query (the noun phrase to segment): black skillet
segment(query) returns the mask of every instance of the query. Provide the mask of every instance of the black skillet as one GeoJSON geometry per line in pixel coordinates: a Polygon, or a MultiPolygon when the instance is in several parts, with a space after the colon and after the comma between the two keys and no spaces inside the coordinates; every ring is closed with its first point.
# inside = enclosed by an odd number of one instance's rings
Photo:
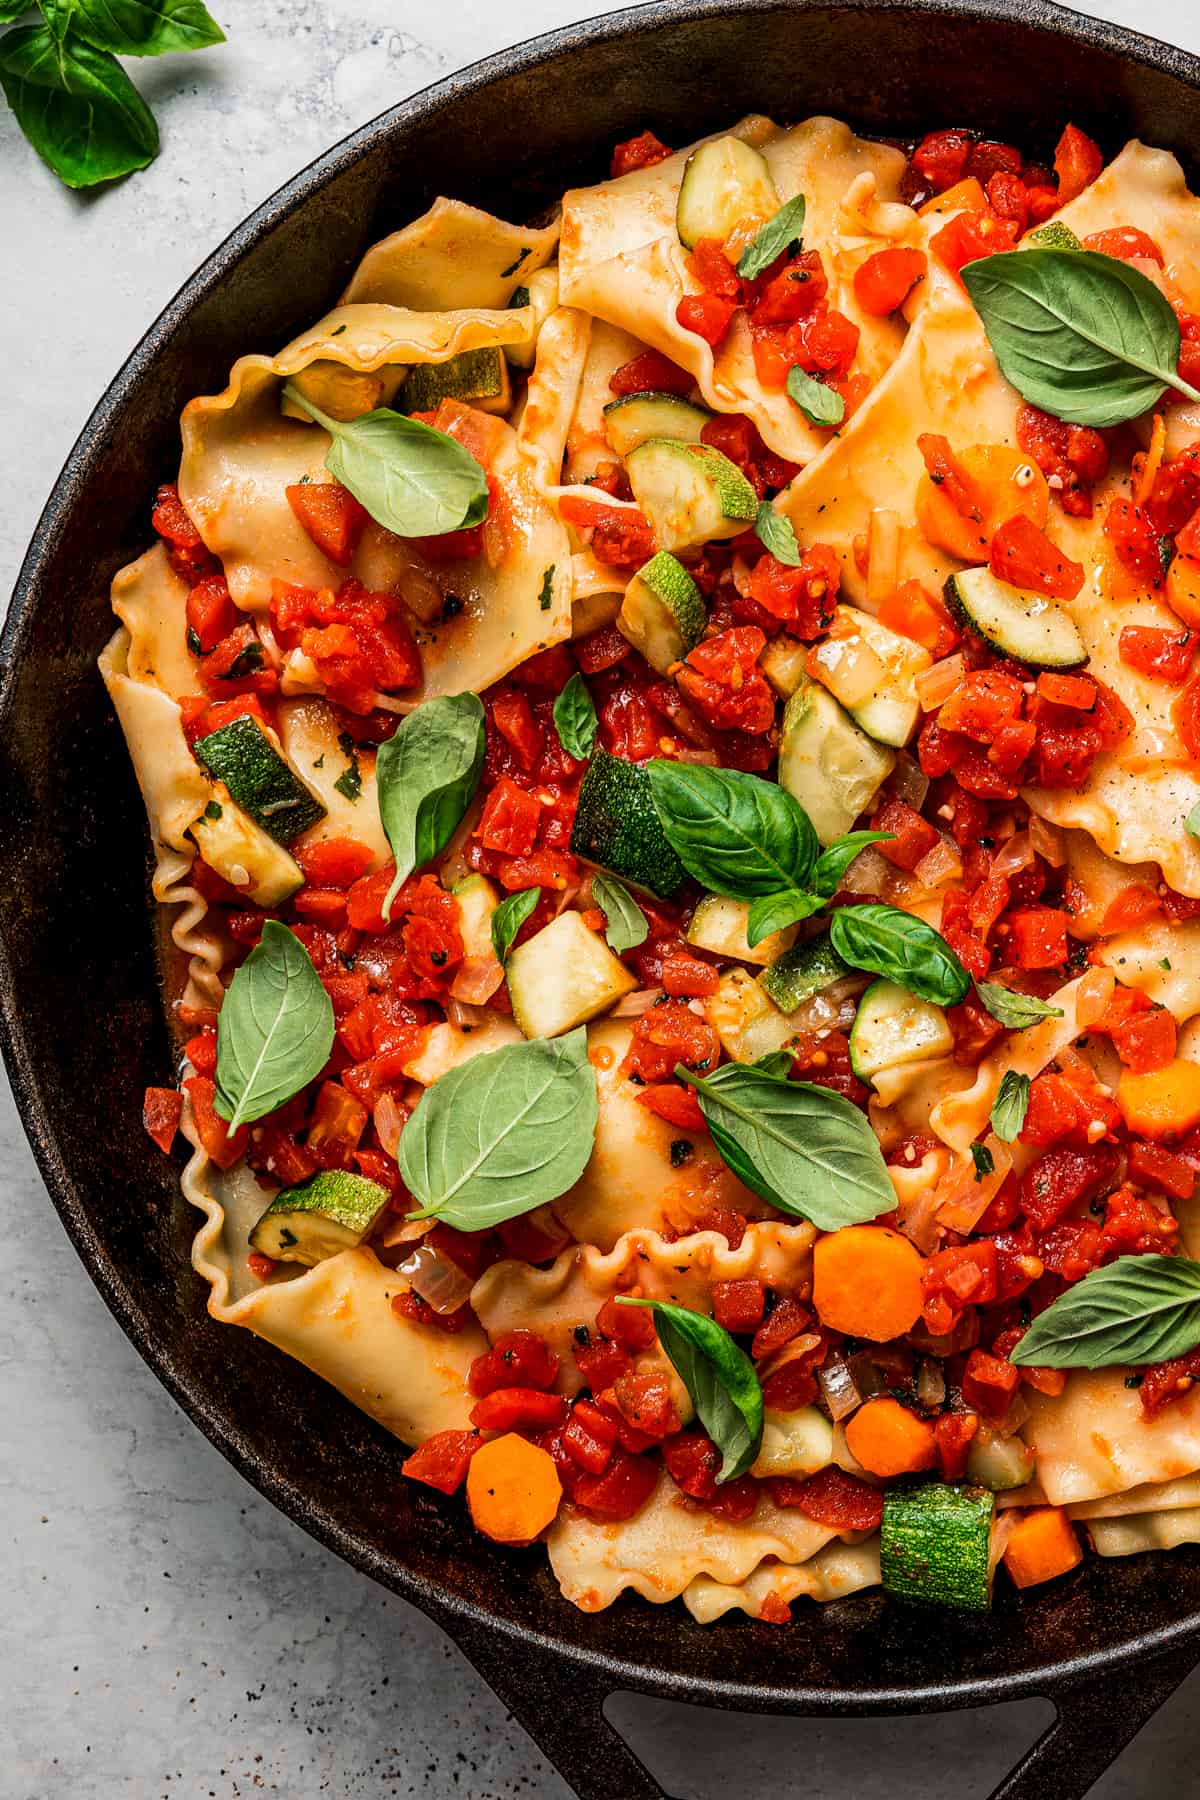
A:
{"type": "Polygon", "coordinates": [[[1036,1694],[1054,1699],[1060,1716],[992,1800],[1078,1800],[1200,1655],[1200,1549],[1084,1566],[1049,1589],[1019,1597],[1004,1584],[990,1618],[927,1615],[868,1594],[800,1613],[790,1630],[736,1620],[701,1628],[682,1611],[628,1600],[589,1618],[561,1600],[540,1552],[502,1553],[474,1534],[460,1507],[400,1481],[396,1444],[325,1386],[257,1340],[212,1324],[187,1257],[194,1219],[177,1193],[176,1171],[146,1143],[139,1126],[142,1087],[172,1078],[147,911],[145,825],[132,773],[94,664],[111,625],[105,589],[112,572],[146,545],[149,495],[178,463],[178,411],[192,393],[218,390],[238,353],[275,348],[330,304],[363,247],[446,192],[518,219],[605,170],[610,144],[648,126],[676,145],[756,109],[789,121],[825,110],[882,136],[965,122],[1047,156],[1068,117],[1113,151],[1132,132],[1200,167],[1200,59],[1037,0],[843,4],[670,0],[552,33],[453,76],[362,129],[277,193],[209,259],[144,338],[84,428],[36,530],[0,644],[0,997],[5,1055],[24,1122],[52,1198],[97,1287],[133,1343],[197,1424],[250,1481],[314,1535],[442,1623],[585,1800],[653,1800],[662,1790],[601,1718],[604,1697],[621,1688],[752,1711],[855,1713],[929,1711],[1036,1694]]]}

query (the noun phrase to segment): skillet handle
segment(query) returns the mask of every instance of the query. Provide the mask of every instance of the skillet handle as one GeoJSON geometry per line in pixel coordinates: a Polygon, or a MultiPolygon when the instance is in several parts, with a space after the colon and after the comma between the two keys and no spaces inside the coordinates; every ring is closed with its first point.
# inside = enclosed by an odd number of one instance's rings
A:
{"type": "Polygon", "coordinates": [[[990,1796],[989,1800],[1070,1800],[1083,1800],[1128,1743],[1196,1666],[1195,1642],[1118,1670],[1104,1671],[1083,1679],[1054,1685],[1049,1694],[1057,1709],[1057,1718],[990,1796]]]}
{"type": "Polygon", "coordinates": [[[461,1650],[580,1800],[670,1800],[665,1791],[604,1715],[604,1703],[614,1690],[611,1676],[582,1664],[567,1665],[488,1628],[458,1619],[444,1623],[461,1650]]]}

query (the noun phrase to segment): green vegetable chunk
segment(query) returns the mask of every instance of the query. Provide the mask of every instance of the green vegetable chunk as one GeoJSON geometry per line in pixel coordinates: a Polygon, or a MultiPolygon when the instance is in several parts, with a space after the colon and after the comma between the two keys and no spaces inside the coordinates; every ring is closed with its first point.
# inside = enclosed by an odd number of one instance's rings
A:
{"type": "Polygon", "coordinates": [[[675,893],[684,881],[684,868],[665,834],[651,795],[647,765],[628,762],[596,747],[584,776],[570,842],[572,853],[618,876],[633,885],[665,898],[675,893]]]}
{"type": "Polygon", "coordinates": [[[255,1223],[248,1236],[252,1248],[275,1259],[312,1266],[362,1242],[390,1202],[390,1192],[380,1184],[353,1173],[339,1170],[321,1172],[304,1186],[282,1190],[255,1223]]]}
{"type": "Polygon", "coordinates": [[[991,1601],[990,1538],[995,1503],[993,1494],[981,1488],[930,1482],[914,1487],[890,1487],[885,1495],[880,1544],[881,1572],[884,1590],[895,1598],[974,1611],[988,1611],[991,1601]]]}
{"type": "Polygon", "coordinates": [[[196,759],[216,778],[223,781],[234,801],[277,842],[286,845],[325,816],[326,808],[302,782],[272,744],[257,721],[245,714],[195,742],[196,759]]]}

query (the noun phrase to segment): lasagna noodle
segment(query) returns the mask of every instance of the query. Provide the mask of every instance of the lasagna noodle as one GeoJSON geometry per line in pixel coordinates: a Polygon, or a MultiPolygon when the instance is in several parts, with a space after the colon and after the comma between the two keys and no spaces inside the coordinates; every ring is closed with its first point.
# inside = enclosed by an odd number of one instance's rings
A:
{"type": "Polygon", "coordinates": [[[285,756],[326,808],[325,816],[298,837],[291,850],[326,840],[350,838],[370,850],[372,860],[368,872],[377,871],[392,855],[379,812],[375,771],[376,751],[371,745],[346,744],[331,706],[319,696],[284,699],[277,708],[280,740],[285,756]],[[346,778],[357,771],[358,785],[346,778]]]}
{"type": "Polygon", "coordinates": [[[461,202],[439,197],[423,216],[373,245],[362,258],[343,296],[343,304],[378,303],[426,313],[465,308],[498,309],[507,307],[516,288],[552,258],[558,241],[558,222],[539,228],[514,225],[461,202]]]}
{"type": "Polygon", "coordinates": [[[736,1610],[755,1618],[761,1618],[767,1601],[775,1608],[805,1597],[821,1603],[845,1597],[880,1583],[879,1538],[874,1536],[859,1542],[831,1541],[804,1563],[764,1562],[738,1584],[725,1583],[707,1574],[695,1576],[681,1594],[684,1606],[699,1623],[708,1624],[736,1610]]]}
{"type": "MultiPolygon", "coordinates": [[[[692,374],[707,403],[718,411],[746,413],[771,449],[801,466],[820,455],[829,434],[811,425],[783,390],[764,390],[755,370],[749,321],[737,314],[727,337],[715,353],[705,340],[677,324],[678,302],[694,288],[674,222],[677,198],[691,147],[653,166],[564,196],[560,255],[560,292],[563,303],[594,314],[665,354],[692,374]]],[[[903,339],[903,322],[863,315],[854,296],[852,272],[875,248],[918,233],[916,214],[895,204],[905,160],[896,149],[857,138],[844,123],[817,117],[784,132],[762,116],[750,116],[727,132],[760,149],[769,166],[782,203],[802,192],[806,197],[805,245],[821,252],[829,285],[829,303],[859,325],[860,337],[855,368],[874,380],[892,363],[903,339]]]]}

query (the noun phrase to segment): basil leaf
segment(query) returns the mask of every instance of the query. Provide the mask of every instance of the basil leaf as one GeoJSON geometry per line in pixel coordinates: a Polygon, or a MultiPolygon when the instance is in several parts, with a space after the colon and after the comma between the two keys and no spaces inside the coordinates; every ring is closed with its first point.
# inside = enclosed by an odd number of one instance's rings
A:
{"type": "Polygon", "coordinates": [[[48,25],[61,37],[70,29],[96,48],[121,56],[150,56],[195,50],[224,42],[224,34],[199,0],[38,0],[48,25]]]}
{"type": "Polygon", "coordinates": [[[807,814],[783,788],[748,773],[655,759],[647,764],[651,795],[668,840],[689,874],[714,893],[737,899],[750,899],[805,887],[820,846],[807,814]]]}
{"type": "Polygon", "coordinates": [[[534,887],[510,895],[498,905],[491,918],[491,939],[496,958],[500,963],[504,963],[520,929],[536,908],[541,896],[541,887],[534,887]]]}
{"type": "Polygon", "coordinates": [[[1062,1009],[1029,995],[992,983],[975,981],[976,992],[987,1012],[1007,1029],[1024,1029],[1049,1017],[1063,1018],[1062,1009]]]}
{"type": "Polygon", "coordinates": [[[970,1152],[974,1167],[974,1177],[977,1183],[994,1172],[994,1158],[991,1152],[985,1145],[975,1142],[970,1145],[970,1152]]]}
{"type": "Polygon", "coordinates": [[[759,506],[754,528],[757,536],[766,549],[782,564],[793,567],[800,566],[801,555],[793,526],[786,516],[778,512],[769,501],[763,501],[759,506]]]}
{"type": "Polygon", "coordinates": [[[865,1116],[845,1098],[815,1084],[780,1080],[755,1066],[728,1063],[704,1078],[677,1064],[675,1077],[693,1087],[720,1156],[745,1185],[783,1212],[806,1218],[826,1232],[869,1220],[895,1209],[896,1197],[876,1136],[865,1116]]]}
{"type": "Polygon", "coordinates": [[[291,930],[274,919],[267,919],[259,943],[234,975],[218,1015],[215,1109],[233,1131],[278,1109],[320,1074],[328,1060],[335,1036],[333,1006],[304,946],[291,930]]]}
{"type": "Polygon", "coordinates": [[[755,1061],[751,1066],[770,1078],[777,1080],[786,1080],[790,1077],[793,1066],[793,1058],[788,1051],[780,1049],[766,1053],[755,1061]]]}
{"type": "Polygon", "coordinates": [[[7,24],[12,23],[34,9],[34,0],[0,0],[0,24],[7,24]]]}
{"type": "Polygon", "coordinates": [[[398,1155],[400,1175],[421,1208],[410,1217],[435,1217],[462,1231],[482,1231],[557,1198],[580,1177],[592,1152],[598,1108],[595,1077],[587,1056],[586,1031],[582,1027],[554,1040],[538,1039],[479,1054],[445,1074],[426,1091],[401,1134],[398,1155]]]}
{"type": "Polygon", "coordinates": [[[1031,1084],[1029,1076],[1009,1070],[1004,1075],[990,1113],[990,1122],[995,1135],[1005,1143],[1012,1143],[1019,1135],[1024,1123],[1030,1096],[1031,1084]]]}
{"type": "Polygon", "coordinates": [[[30,26],[6,34],[0,42],[0,85],[21,129],[38,155],[68,187],[83,188],[120,177],[146,166],[159,152],[159,134],[153,115],[115,58],[79,40],[62,41],[46,26],[30,26]]]}
{"type": "Polygon", "coordinates": [[[1185,820],[1185,830],[1193,837],[1200,838],[1200,802],[1190,811],[1185,820]]]}
{"type": "Polygon", "coordinates": [[[812,884],[816,892],[828,898],[836,892],[846,871],[864,849],[877,842],[891,840],[895,834],[870,830],[862,830],[843,835],[828,846],[818,859],[812,874],[812,884]]]}
{"type": "Polygon", "coordinates": [[[797,364],[792,366],[787,377],[786,392],[810,423],[823,428],[832,428],[841,424],[845,415],[845,402],[836,389],[817,380],[797,364]]]}
{"type": "Polygon", "coordinates": [[[988,256],[966,264],[960,272],[1004,375],[1027,402],[1070,422],[1096,427],[1112,426],[1144,414],[1170,385],[1199,400],[1200,396],[1175,372],[1180,350],[1180,328],[1173,308],[1154,283],[1127,262],[1093,251],[1037,248],[988,256]]]}
{"type": "Polygon", "coordinates": [[[563,749],[575,759],[585,761],[590,757],[595,743],[597,728],[596,711],[582,674],[577,671],[568,680],[554,702],[553,719],[563,749]]]}
{"type": "Polygon", "coordinates": [[[613,876],[597,871],[592,876],[592,892],[595,904],[603,910],[606,918],[605,936],[610,948],[618,954],[633,949],[645,941],[649,933],[649,925],[646,916],[623,883],[613,876]]]}
{"type": "Polygon", "coordinates": [[[801,244],[806,206],[804,195],[798,194],[782,205],[767,223],[762,226],[756,236],[742,253],[736,266],[738,275],[747,280],[754,279],[761,274],[794,243],[801,244]]]}
{"type": "Polygon", "coordinates": [[[1150,1364],[1183,1356],[1200,1345],[1200,1262],[1181,1257],[1150,1254],[1125,1256],[1084,1276],[1034,1319],[1009,1356],[1018,1365],[1058,1368],[1096,1368],[1120,1364],[1150,1364]]]}
{"type": "Polygon", "coordinates": [[[884,976],[924,999],[946,1006],[962,1001],[970,987],[970,976],[941,934],[921,919],[886,904],[866,904],[840,908],[831,917],[830,937],[834,948],[851,966],[884,976]]]}
{"type": "Polygon", "coordinates": [[[393,737],[379,747],[376,759],[376,783],[380,817],[395,859],[396,873],[383,905],[383,917],[388,920],[394,897],[411,872],[433,858],[446,845],[463,816],[478,786],[486,748],[484,708],[476,695],[467,693],[431,699],[404,718],[393,737]]]}
{"type": "Polygon", "coordinates": [[[724,1458],[716,1480],[719,1485],[745,1473],[757,1458],[763,1432],[764,1412],[763,1395],[754,1364],[729,1333],[710,1316],[673,1303],[617,1295],[617,1304],[651,1309],[660,1345],[684,1384],[706,1433],[724,1458]]]}
{"type": "Polygon", "coordinates": [[[793,890],[787,890],[777,894],[761,896],[751,904],[746,926],[746,938],[748,946],[753,948],[766,937],[812,915],[823,907],[824,899],[821,895],[793,890]]]}
{"type": "Polygon", "coordinates": [[[388,408],[380,408],[347,422],[337,421],[321,411],[289,381],[283,392],[328,432],[332,441],[325,458],[326,468],[355,496],[377,522],[400,537],[433,536],[477,525],[487,517],[489,496],[486,472],[468,450],[449,435],[388,408]]]}

